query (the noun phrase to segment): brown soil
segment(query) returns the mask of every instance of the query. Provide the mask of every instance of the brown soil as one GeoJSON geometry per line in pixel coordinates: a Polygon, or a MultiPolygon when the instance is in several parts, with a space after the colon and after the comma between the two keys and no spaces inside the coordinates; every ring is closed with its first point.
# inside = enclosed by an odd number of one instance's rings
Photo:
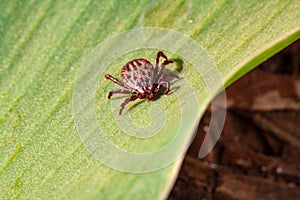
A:
{"type": "Polygon", "coordinates": [[[300,199],[300,80],[299,76],[300,70],[300,40],[294,43],[253,70],[236,82],[226,90],[227,100],[227,113],[224,128],[216,146],[204,159],[199,159],[197,155],[206,133],[207,127],[210,121],[211,112],[218,112],[208,109],[204,115],[199,126],[197,135],[186,156],[178,178],[169,196],[169,200],[186,199],[220,199],[224,200],[239,199],[300,199]]]}

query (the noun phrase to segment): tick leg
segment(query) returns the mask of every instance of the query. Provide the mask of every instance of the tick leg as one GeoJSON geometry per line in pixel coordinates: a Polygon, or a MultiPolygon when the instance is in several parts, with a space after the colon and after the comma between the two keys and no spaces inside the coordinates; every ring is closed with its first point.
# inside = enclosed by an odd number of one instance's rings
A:
{"type": "Polygon", "coordinates": [[[163,62],[163,65],[166,65],[170,63],[173,63],[173,61],[169,60],[168,59],[166,55],[161,51],[159,51],[158,53],[157,51],[155,63],[155,69],[157,74],[158,70],[159,62],[160,57],[162,57],[166,60],[163,62]]]}
{"type": "Polygon", "coordinates": [[[158,66],[160,57],[162,57],[166,59],[164,60],[168,60],[167,56],[161,51],[159,51],[158,53],[157,51],[156,58],[156,63],[155,61],[156,66],[158,66]]]}
{"type": "Polygon", "coordinates": [[[123,87],[124,87],[123,83],[121,83],[118,79],[114,77],[109,74],[105,74],[105,78],[110,80],[115,83],[123,87]]]}
{"type": "Polygon", "coordinates": [[[157,81],[158,83],[162,81],[166,81],[171,78],[177,78],[178,80],[179,76],[178,75],[172,72],[170,72],[168,73],[162,74],[158,79],[157,81]]]}
{"type": "Polygon", "coordinates": [[[163,84],[166,88],[166,92],[165,90],[164,94],[167,95],[170,89],[170,84],[167,79],[172,78],[178,78],[180,77],[176,74],[171,72],[164,74],[163,75],[159,81],[159,83],[157,89],[158,87],[158,91],[163,84]]]}
{"type": "Polygon", "coordinates": [[[131,101],[133,101],[137,99],[138,97],[134,95],[135,96],[132,96],[124,100],[125,101],[121,104],[119,112],[119,115],[121,115],[123,110],[127,104],[131,101]]]}
{"type": "Polygon", "coordinates": [[[179,76],[177,74],[170,72],[168,73],[163,74],[162,78],[160,79],[163,81],[164,81],[170,78],[177,78],[178,80],[179,76]]]}
{"type": "Polygon", "coordinates": [[[113,90],[109,92],[108,99],[110,99],[113,94],[133,94],[134,92],[130,90],[122,89],[115,89],[117,90],[113,90]]]}
{"type": "Polygon", "coordinates": [[[164,95],[167,95],[169,93],[170,87],[170,83],[167,81],[160,81],[158,87],[159,89],[163,84],[166,88],[166,89],[164,93],[164,95]]]}
{"type": "Polygon", "coordinates": [[[165,67],[167,64],[173,63],[173,61],[167,60],[166,60],[160,65],[160,69],[158,74],[157,75],[158,78],[161,78],[162,75],[165,67]]]}
{"type": "Polygon", "coordinates": [[[156,77],[156,81],[158,81],[161,77],[163,73],[165,66],[166,65],[171,64],[169,63],[173,63],[173,61],[169,60],[168,59],[166,55],[161,51],[159,51],[156,55],[155,66],[154,73],[156,77]],[[160,69],[158,73],[159,64],[159,60],[161,56],[162,57],[165,59],[163,63],[162,64],[161,66],[160,64],[160,69]]]}

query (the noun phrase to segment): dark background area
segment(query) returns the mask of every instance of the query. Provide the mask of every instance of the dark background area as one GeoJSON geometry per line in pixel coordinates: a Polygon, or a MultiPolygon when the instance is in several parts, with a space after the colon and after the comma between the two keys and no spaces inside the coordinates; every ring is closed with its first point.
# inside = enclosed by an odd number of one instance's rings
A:
{"type": "Polygon", "coordinates": [[[285,49],[263,63],[237,81],[226,90],[227,100],[227,113],[224,127],[217,144],[209,154],[203,159],[198,159],[198,153],[210,121],[211,112],[216,112],[208,108],[199,125],[198,132],[193,143],[189,149],[174,187],[169,196],[169,200],[186,199],[220,199],[224,200],[239,199],[300,199],[300,193],[300,81],[299,77],[300,65],[300,39],[285,49]]]}

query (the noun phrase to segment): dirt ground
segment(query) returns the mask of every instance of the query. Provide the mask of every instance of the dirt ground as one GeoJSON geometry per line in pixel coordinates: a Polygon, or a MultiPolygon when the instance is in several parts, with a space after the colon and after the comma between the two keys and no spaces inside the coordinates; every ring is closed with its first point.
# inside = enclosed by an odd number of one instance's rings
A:
{"type": "Polygon", "coordinates": [[[300,199],[300,77],[300,39],[288,47],[263,63],[226,89],[227,101],[227,113],[224,127],[217,144],[209,154],[203,159],[198,159],[198,152],[205,136],[212,112],[218,112],[208,109],[200,122],[197,135],[186,156],[177,180],[168,199],[172,200],[185,199],[220,199],[224,200],[241,199],[300,199]]]}

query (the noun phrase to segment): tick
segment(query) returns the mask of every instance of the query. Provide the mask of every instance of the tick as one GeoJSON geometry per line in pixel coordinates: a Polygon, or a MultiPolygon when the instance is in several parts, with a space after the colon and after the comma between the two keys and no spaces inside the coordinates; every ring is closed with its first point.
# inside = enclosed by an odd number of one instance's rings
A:
{"type": "Polygon", "coordinates": [[[121,75],[122,81],[120,81],[114,77],[109,74],[105,74],[105,78],[108,79],[124,88],[125,89],[118,89],[110,91],[108,95],[108,100],[115,94],[129,94],[133,95],[129,97],[124,100],[120,107],[119,114],[120,116],[125,107],[128,103],[137,99],[145,99],[151,100],[157,95],[163,85],[166,88],[164,92],[165,96],[169,93],[170,89],[170,84],[168,80],[170,78],[179,78],[179,76],[172,72],[164,73],[164,69],[166,65],[174,62],[169,60],[165,54],[161,51],[156,53],[155,66],[154,66],[147,60],[143,58],[134,59],[130,61],[124,65],[121,71],[121,75]],[[160,66],[159,61],[161,57],[165,59],[160,66]]]}

